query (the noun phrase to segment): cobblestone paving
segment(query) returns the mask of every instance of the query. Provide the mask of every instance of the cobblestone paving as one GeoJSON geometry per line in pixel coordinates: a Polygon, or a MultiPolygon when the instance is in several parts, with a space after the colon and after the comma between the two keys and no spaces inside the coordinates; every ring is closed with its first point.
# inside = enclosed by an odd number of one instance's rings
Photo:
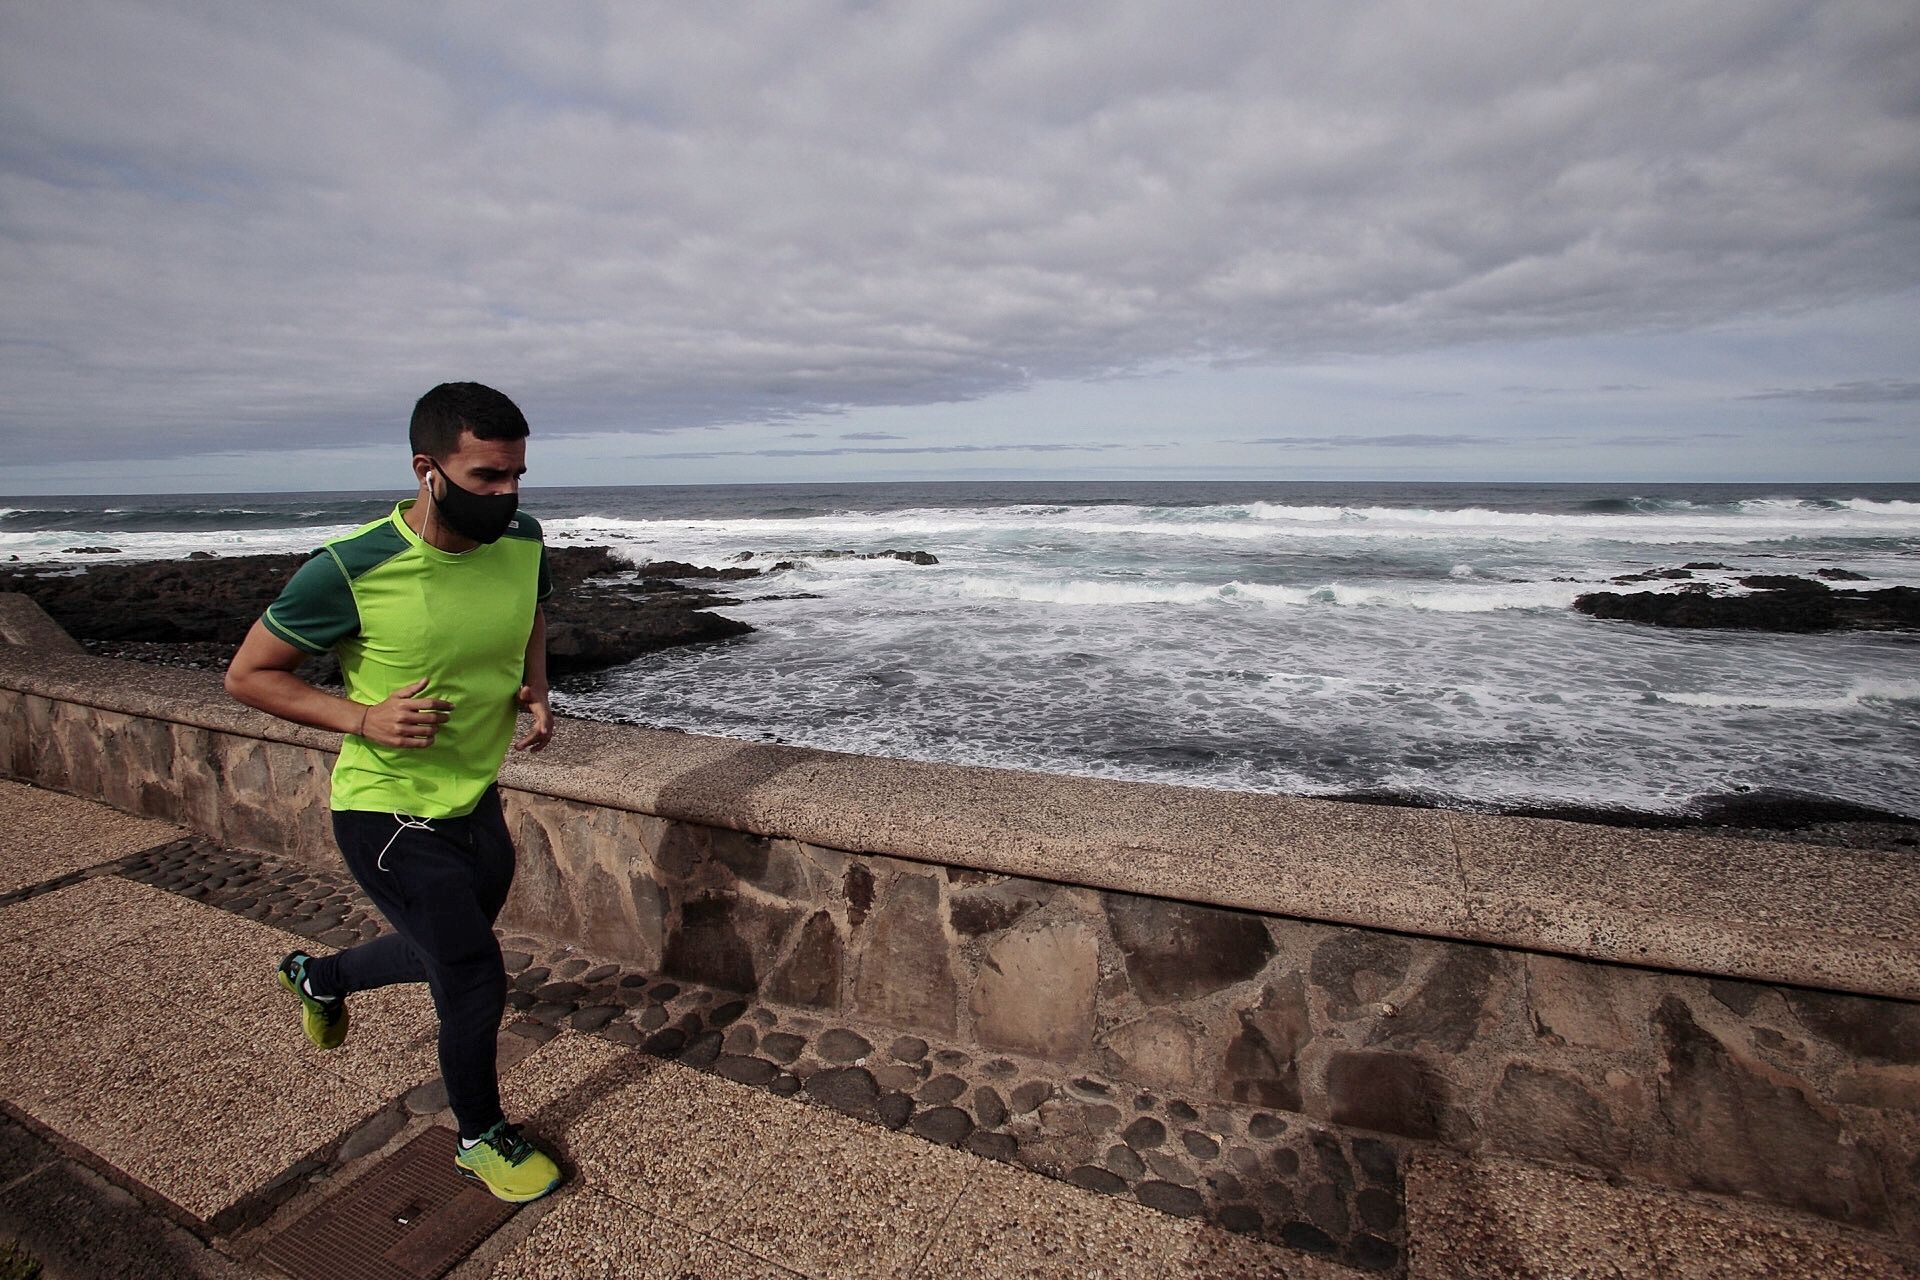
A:
{"type": "MultiPolygon", "coordinates": [[[[860,1119],[1026,1168],[1090,1189],[1369,1270],[1399,1271],[1405,1252],[1403,1149],[1388,1140],[1342,1134],[1293,1115],[1165,1097],[1108,1078],[1063,1076],[1050,1064],[1004,1056],[984,1057],[912,1036],[853,1026],[624,967],[541,937],[507,934],[501,941],[511,980],[507,1030],[534,1047],[569,1027],[784,1096],[800,1095],[860,1119]]],[[[112,864],[117,873],[340,949],[378,935],[385,925],[348,876],[228,849],[192,836],[112,864]]],[[[342,1163],[378,1148],[413,1115],[435,1113],[446,1105],[438,1080],[417,1089],[351,1134],[335,1158],[342,1163]]]]}

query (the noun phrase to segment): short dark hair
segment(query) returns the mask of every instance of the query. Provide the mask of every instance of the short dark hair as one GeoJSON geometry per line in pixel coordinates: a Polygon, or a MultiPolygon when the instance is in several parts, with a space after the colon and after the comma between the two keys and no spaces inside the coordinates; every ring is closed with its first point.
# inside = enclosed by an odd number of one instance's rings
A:
{"type": "Polygon", "coordinates": [[[440,383],[419,399],[412,413],[409,436],[413,452],[441,459],[455,450],[462,432],[470,431],[477,438],[491,440],[525,439],[531,432],[522,411],[505,394],[477,382],[440,383]]]}

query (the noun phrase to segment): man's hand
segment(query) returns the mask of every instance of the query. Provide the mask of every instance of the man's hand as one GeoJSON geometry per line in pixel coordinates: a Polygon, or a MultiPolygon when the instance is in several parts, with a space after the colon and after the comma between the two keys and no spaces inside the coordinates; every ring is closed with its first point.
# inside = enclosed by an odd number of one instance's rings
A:
{"type": "Polygon", "coordinates": [[[554,721],[552,712],[548,704],[548,689],[543,685],[536,686],[530,684],[520,687],[517,702],[531,714],[532,724],[530,731],[512,744],[514,750],[541,751],[550,741],[554,732],[554,721]]]}
{"type": "Polygon", "coordinates": [[[442,699],[418,696],[428,684],[428,678],[422,678],[413,684],[393,691],[384,701],[366,707],[357,735],[383,746],[397,748],[419,748],[431,746],[440,726],[449,719],[454,705],[442,699]]]}

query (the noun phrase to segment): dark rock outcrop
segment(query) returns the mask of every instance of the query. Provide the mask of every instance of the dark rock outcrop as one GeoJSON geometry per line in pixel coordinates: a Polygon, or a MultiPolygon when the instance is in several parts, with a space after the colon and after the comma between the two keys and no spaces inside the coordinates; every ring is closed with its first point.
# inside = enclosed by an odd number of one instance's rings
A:
{"type": "Polygon", "coordinates": [[[1573,602],[1574,609],[1596,618],[1631,621],[1666,627],[1730,629],[1801,633],[1838,630],[1875,630],[1920,628],[1920,588],[1894,587],[1871,590],[1834,588],[1821,581],[1786,575],[1753,575],[1739,580],[1752,594],[1728,596],[1691,592],[1598,592],[1581,595],[1573,602]]]}
{"type": "MultiPolygon", "coordinates": [[[[63,565],[25,565],[0,569],[0,590],[27,593],[73,636],[98,653],[204,667],[222,667],[252,625],[308,556],[301,553],[90,565],[80,574],[63,565]]],[[[550,675],[554,678],[618,665],[659,649],[747,634],[753,629],[743,622],[704,610],[734,602],[726,597],[671,582],[635,578],[634,569],[604,547],[549,547],[549,564],[556,590],[546,604],[550,675]]]]}

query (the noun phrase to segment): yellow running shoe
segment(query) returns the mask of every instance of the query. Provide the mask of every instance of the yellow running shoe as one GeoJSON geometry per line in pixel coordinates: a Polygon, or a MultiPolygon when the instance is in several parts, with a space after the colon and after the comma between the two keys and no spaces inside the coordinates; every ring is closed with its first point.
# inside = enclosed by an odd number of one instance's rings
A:
{"type": "Polygon", "coordinates": [[[321,1000],[308,994],[304,984],[306,963],[312,958],[307,953],[295,951],[282,958],[275,977],[282,988],[296,995],[301,1000],[303,1030],[310,1041],[323,1051],[333,1049],[343,1042],[349,1029],[349,1018],[344,998],[321,1000]]]}
{"type": "Polygon", "coordinates": [[[535,1200],[552,1191],[562,1180],[561,1172],[553,1160],[520,1135],[517,1128],[503,1121],[488,1130],[471,1148],[460,1144],[456,1152],[456,1164],[462,1174],[482,1183],[499,1199],[515,1203],[535,1200]]]}

